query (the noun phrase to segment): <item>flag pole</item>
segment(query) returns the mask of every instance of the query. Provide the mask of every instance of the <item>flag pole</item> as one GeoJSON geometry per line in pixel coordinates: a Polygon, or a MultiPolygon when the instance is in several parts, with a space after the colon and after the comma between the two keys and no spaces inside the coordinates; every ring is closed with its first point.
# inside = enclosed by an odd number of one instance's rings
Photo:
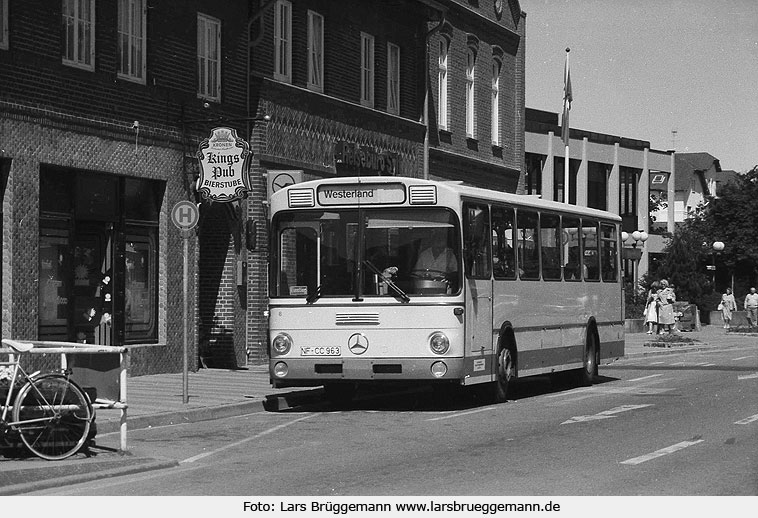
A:
{"type": "Polygon", "coordinates": [[[564,103],[562,127],[564,138],[563,138],[565,147],[564,160],[564,203],[569,204],[570,202],[569,189],[570,191],[569,147],[570,133],[568,113],[570,109],[571,96],[572,96],[570,83],[569,56],[570,48],[566,47],[566,55],[564,81],[564,103]]]}

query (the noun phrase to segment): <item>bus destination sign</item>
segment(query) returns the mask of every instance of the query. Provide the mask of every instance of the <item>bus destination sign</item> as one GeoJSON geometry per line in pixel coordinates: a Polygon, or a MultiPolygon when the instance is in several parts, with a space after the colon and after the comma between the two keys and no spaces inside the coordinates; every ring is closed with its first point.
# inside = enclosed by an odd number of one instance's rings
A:
{"type": "Polygon", "coordinates": [[[218,127],[213,129],[209,138],[203,140],[198,147],[197,156],[200,166],[200,178],[198,182],[198,192],[202,198],[217,202],[231,202],[245,197],[250,190],[249,178],[247,173],[250,154],[249,144],[244,140],[239,138],[233,128],[218,127]]]}
{"type": "Polygon", "coordinates": [[[406,194],[404,186],[400,183],[378,184],[365,183],[367,184],[345,184],[323,185],[318,188],[318,201],[320,205],[366,205],[389,204],[403,204],[406,200],[406,194]]]}

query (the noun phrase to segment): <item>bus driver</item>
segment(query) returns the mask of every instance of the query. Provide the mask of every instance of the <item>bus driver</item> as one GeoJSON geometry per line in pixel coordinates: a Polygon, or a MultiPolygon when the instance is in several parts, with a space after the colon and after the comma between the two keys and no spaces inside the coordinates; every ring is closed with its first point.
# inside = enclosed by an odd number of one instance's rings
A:
{"type": "Polygon", "coordinates": [[[419,254],[412,272],[423,277],[443,277],[449,279],[454,278],[458,268],[457,260],[453,251],[449,246],[448,239],[448,234],[446,228],[433,228],[427,238],[427,246],[419,254]]]}

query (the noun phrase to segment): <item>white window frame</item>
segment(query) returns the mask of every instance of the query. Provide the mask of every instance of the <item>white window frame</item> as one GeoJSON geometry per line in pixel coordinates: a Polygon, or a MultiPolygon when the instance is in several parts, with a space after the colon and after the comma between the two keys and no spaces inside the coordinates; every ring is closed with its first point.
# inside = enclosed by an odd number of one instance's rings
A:
{"type": "Polygon", "coordinates": [[[62,64],[93,71],[95,67],[95,0],[62,0],[63,48],[62,64]],[[89,11],[89,18],[81,18],[82,6],[87,6],[89,11]]]}
{"type": "Polygon", "coordinates": [[[495,146],[500,146],[501,142],[500,133],[500,112],[499,108],[500,102],[500,79],[502,67],[501,63],[497,60],[493,60],[492,65],[492,93],[491,100],[492,104],[491,109],[491,122],[492,144],[495,146]]]}
{"type": "Polygon", "coordinates": [[[119,78],[137,82],[142,84],[146,84],[146,4],[146,0],[118,0],[118,43],[119,69],[118,74],[119,78]]]}
{"type": "Polygon", "coordinates": [[[9,39],[8,16],[8,8],[9,0],[0,0],[0,49],[9,50],[9,39]]]}
{"type": "Polygon", "coordinates": [[[197,13],[197,58],[198,88],[197,92],[198,98],[220,102],[221,98],[221,20],[201,13],[197,13]]]}
{"type": "Polygon", "coordinates": [[[388,42],[387,51],[387,111],[398,116],[400,112],[400,46],[388,42]]]}
{"type": "Polygon", "coordinates": [[[320,14],[314,11],[309,10],[307,14],[308,16],[308,75],[307,88],[311,90],[323,93],[324,89],[324,17],[320,14]]]}
{"type": "Polygon", "coordinates": [[[438,60],[438,127],[443,130],[447,130],[449,125],[448,114],[448,67],[449,43],[446,38],[441,38],[440,41],[438,60]]]}
{"type": "Polygon", "coordinates": [[[374,91],[375,66],[374,45],[375,41],[373,36],[369,34],[361,32],[361,68],[360,73],[361,77],[360,92],[360,101],[362,105],[373,108],[374,106],[374,91]]]}
{"type": "Polygon", "coordinates": [[[275,5],[274,10],[274,78],[279,81],[290,83],[292,82],[292,3],[288,0],[278,0],[275,5]]]}
{"type": "Polygon", "coordinates": [[[470,48],[467,51],[466,78],[466,126],[466,134],[468,138],[476,138],[475,123],[475,92],[476,56],[474,50],[470,48]]]}

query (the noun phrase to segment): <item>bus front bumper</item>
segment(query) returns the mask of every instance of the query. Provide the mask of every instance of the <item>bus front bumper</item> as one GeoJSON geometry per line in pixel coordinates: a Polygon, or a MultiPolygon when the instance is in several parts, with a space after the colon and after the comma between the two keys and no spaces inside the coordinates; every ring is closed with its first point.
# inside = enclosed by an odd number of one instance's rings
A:
{"type": "Polygon", "coordinates": [[[272,385],[276,388],[306,386],[317,386],[336,381],[442,381],[461,381],[465,376],[463,358],[457,357],[413,358],[389,358],[377,359],[363,358],[359,359],[347,358],[291,358],[284,357],[270,359],[269,368],[272,385]]]}

